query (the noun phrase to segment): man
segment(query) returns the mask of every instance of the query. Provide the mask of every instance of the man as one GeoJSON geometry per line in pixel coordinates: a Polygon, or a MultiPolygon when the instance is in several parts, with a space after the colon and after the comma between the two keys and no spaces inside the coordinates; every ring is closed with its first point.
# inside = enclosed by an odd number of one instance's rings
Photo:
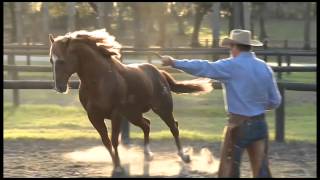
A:
{"type": "Polygon", "coordinates": [[[278,107],[281,102],[281,97],[271,68],[263,61],[257,58],[251,50],[251,46],[262,46],[261,42],[255,40],[251,40],[251,32],[246,30],[236,29],[231,31],[229,38],[226,38],[221,41],[220,46],[230,48],[231,57],[214,62],[210,62],[205,60],[176,60],[169,56],[162,56],[162,64],[165,66],[171,66],[196,76],[211,78],[218,80],[222,83],[224,96],[226,107],[229,117],[228,123],[225,128],[224,139],[221,150],[221,154],[220,165],[218,173],[218,177],[240,177],[240,164],[243,151],[247,149],[254,177],[272,177],[269,169],[267,153],[268,149],[268,130],[265,118],[265,111],[278,107]]]}

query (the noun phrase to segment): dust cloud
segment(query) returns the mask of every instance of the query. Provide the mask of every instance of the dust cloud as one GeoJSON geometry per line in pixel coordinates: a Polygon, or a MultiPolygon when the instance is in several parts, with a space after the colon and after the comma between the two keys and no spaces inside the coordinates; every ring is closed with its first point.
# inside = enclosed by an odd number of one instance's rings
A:
{"type": "MultiPolygon", "coordinates": [[[[122,166],[125,168],[126,172],[130,175],[157,176],[178,176],[191,174],[194,172],[214,176],[218,169],[219,164],[219,160],[214,157],[210,150],[206,148],[202,148],[199,152],[195,152],[192,147],[187,147],[185,150],[186,153],[190,155],[191,163],[188,164],[183,162],[178,155],[176,151],[153,151],[154,155],[151,161],[146,160],[143,151],[143,147],[135,145],[130,145],[129,147],[121,145],[119,145],[119,153],[122,166]]],[[[71,152],[63,154],[63,157],[67,160],[75,162],[84,163],[100,163],[102,168],[106,173],[106,175],[111,175],[112,167],[112,161],[109,153],[104,146],[96,146],[86,149],[78,150],[71,152]]]]}

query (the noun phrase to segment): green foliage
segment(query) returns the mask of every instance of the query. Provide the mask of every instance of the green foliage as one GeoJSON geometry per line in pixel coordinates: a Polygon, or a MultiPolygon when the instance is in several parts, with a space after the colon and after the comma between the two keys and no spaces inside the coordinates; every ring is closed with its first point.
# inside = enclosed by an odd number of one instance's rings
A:
{"type": "Polygon", "coordinates": [[[53,3],[49,3],[49,12],[50,16],[55,17],[65,16],[67,12],[67,7],[65,2],[55,2],[53,3]]]}
{"type": "Polygon", "coordinates": [[[88,16],[94,13],[93,9],[91,7],[88,3],[77,3],[76,7],[76,11],[77,10],[79,14],[79,18],[81,18],[85,16],[88,16]]]}

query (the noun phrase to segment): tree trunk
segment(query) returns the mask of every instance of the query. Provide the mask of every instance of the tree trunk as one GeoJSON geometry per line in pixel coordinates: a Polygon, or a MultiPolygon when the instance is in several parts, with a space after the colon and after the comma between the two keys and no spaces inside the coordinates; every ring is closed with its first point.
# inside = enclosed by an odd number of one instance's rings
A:
{"type": "Polygon", "coordinates": [[[49,44],[48,36],[49,32],[49,23],[50,25],[49,19],[50,21],[49,17],[49,13],[48,4],[47,2],[43,2],[42,5],[42,25],[43,33],[42,38],[41,38],[43,43],[48,44],[49,44]]]}
{"type": "Polygon", "coordinates": [[[183,18],[179,17],[177,12],[173,7],[172,12],[172,14],[177,23],[177,34],[180,35],[185,35],[184,27],[183,18]]]}
{"type": "Polygon", "coordinates": [[[252,13],[250,19],[251,19],[250,22],[250,29],[252,37],[250,38],[254,38],[255,32],[254,19],[252,15],[252,13]]]}
{"type": "Polygon", "coordinates": [[[155,12],[160,12],[158,13],[162,15],[161,16],[157,16],[158,23],[159,27],[159,34],[157,44],[158,45],[161,47],[164,47],[165,46],[166,38],[166,24],[167,20],[166,11],[165,13],[166,9],[166,8],[165,4],[162,3],[158,5],[159,9],[155,12]]]}
{"type": "Polygon", "coordinates": [[[22,6],[21,2],[15,2],[15,12],[13,12],[17,15],[15,15],[16,31],[16,41],[18,42],[22,42],[23,40],[23,23],[22,16],[23,18],[22,6]]]}
{"type": "Polygon", "coordinates": [[[80,19],[80,15],[78,10],[76,10],[75,17],[75,29],[80,30],[78,29],[83,29],[81,28],[80,19]]]}
{"type": "Polygon", "coordinates": [[[124,9],[123,5],[120,5],[119,8],[119,13],[117,19],[117,31],[119,35],[124,35],[125,33],[125,25],[123,17],[124,9]]]}
{"type": "Polygon", "coordinates": [[[134,3],[136,4],[132,4],[133,15],[134,19],[134,33],[135,39],[134,46],[137,47],[147,47],[147,44],[145,36],[145,28],[144,23],[142,17],[142,7],[141,3],[134,3]]]}
{"type": "Polygon", "coordinates": [[[104,2],[103,11],[104,9],[104,26],[108,32],[113,33],[113,30],[111,26],[112,20],[112,14],[113,6],[113,2],[104,2]]]}
{"type": "Polygon", "coordinates": [[[213,2],[213,6],[212,21],[212,47],[217,47],[219,46],[220,34],[220,2],[215,2],[214,4],[213,2]]]}
{"type": "Polygon", "coordinates": [[[262,3],[260,5],[260,14],[259,18],[260,30],[260,40],[263,41],[265,41],[263,40],[268,37],[267,36],[265,25],[265,5],[266,4],[262,3]]]}
{"type": "Polygon", "coordinates": [[[198,7],[195,15],[195,17],[193,30],[191,42],[191,47],[200,47],[199,38],[199,33],[201,25],[201,24],[204,14],[204,13],[200,11],[202,10],[199,8],[198,7]]]}
{"type": "Polygon", "coordinates": [[[184,23],[183,19],[178,17],[176,20],[177,20],[178,30],[178,35],[184,36],[185,34],[184,27],[184,23]]]}
{"type": "Polygon", "coordinates": [[[17,31],[16,20],[15,7],[15,3],[13,2],[9,2],[9,6],[11,17],[11,24],[12,28],[11,33],[11,42],[16,42],[17,40],[17,31]]]}
{"type": "Polygon", "coordinates": [[[233,2],[232,7],[233,7],[232,9],[233,29],[242,29],[244,28],[243,17],[243,2],[233,2]]]}
{"type": "Polygon", "coordinates": [[[159,21],[159,38],[157,44],[158,45],[161,47],[164,47],[165,46],[166,38],[166,19],[164,18],[160,18],[159,21]]]}
{"type": "Polygon", "coordinates": [[[249,2],[242,2],[242,7],[243,23],[243,28],[249,30],[251,29],[251,13],[250,9],[251,7],[251,3],[249,2]]]}
{"type": "Polygon", "coordinates": [[[305,5],[306,6],[305,13],[305,17],[304,34],[304,49],[308,50],[309,49],[311,48],[310,43],[310,32],[311,18],[310,14],[311,8],[311,2],[306,2],[305,5]]]}
{"type": "Polygon", "coordinates": [[[76,12],[75,7],[75,2],[68,2],[67,4],[68,20],[67,27],[67,31],[70,32],[75,30],[75,16],[76,12]]]}

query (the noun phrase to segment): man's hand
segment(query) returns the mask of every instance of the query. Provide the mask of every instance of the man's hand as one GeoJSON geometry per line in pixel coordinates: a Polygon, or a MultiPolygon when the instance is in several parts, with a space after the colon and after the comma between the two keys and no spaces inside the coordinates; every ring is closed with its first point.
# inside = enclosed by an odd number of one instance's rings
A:
{"type": "Polygon", "coordinates": [[[173,63],[173,58],[170,56],[161,56],[162,66],[173,66],[174,62],[173,63]]]}

